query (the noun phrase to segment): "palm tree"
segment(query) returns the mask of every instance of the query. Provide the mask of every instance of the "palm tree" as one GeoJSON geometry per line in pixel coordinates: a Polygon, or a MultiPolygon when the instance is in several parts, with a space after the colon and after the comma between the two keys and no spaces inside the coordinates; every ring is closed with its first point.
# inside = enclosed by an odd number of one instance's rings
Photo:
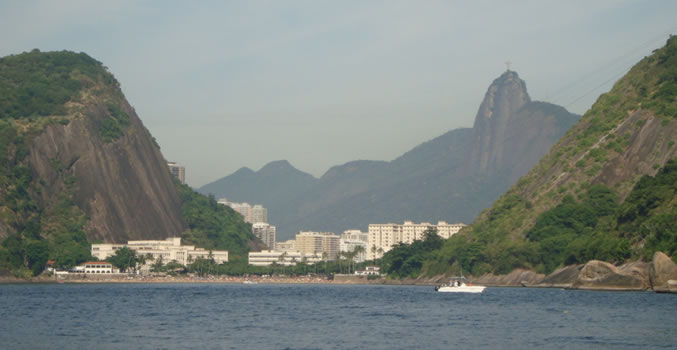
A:
{"type": "Polygon", "coordinates": [[[313,257],[314,261],[313,263],[315,270],[315,274],[317,274],[317,253],[313,253],[313,257]]]}
{"type": "Polygon", "coordinates": [[[163,265],[163,257],[161,254],[159,257],[152,266],[152,272],[161,272],[163,265]]]}
{"type": "Polygon", "coordinates": [[[323,252],[322,255],[322,260],[324,261],[325,267],[325,274],[328,274],[327,265],[327,260],[328,256],[327,252],[323,252]]]}
{"type": "Polygon", "coordinates": [[[283,274],[285,274],[285,270],[286,271],[284,262],[287,255],[287,252],[283,252],[278,258],[278,262],[279,261],[281,265],[282,263],[283,270],[283,274]]]}
{"type": "Polygon", "coordinates": [[[372,245],[371,250],[371,252],[373,256],[373,263],[375,266],[376,254],[378,250],[376,246],[377,245],[372,245]]]}
{"type": "MultiPolygon", "coordinates": [[[[139,266],[139,271],[146,263],[146,255],[145,255],[142,254],[137,257],[137,266],[139,266]]],[[[136,268],[135,269],[136,271],[136,268]]]]}
{"type": "MultiPolygon", "coordinates": [[[[361,256],[361,255],[366,253],[366,249],[365,246],[359,245],[354,248],[353,253],[354,253],[356,257],[361,256]]],[[[357,260],[356,262],[358,262],[357,260]]]]}

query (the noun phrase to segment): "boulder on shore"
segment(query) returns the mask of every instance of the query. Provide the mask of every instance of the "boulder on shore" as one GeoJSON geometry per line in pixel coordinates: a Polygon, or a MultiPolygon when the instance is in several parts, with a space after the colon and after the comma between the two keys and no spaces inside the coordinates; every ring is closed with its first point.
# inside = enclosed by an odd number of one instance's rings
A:
{"type": "Polygon", "coordinates": [[[547,276],[536,285],[536,287],[557,288],[571,288],[577,280],[580,272],[584,265],[570,265],[558,269],[553,272],[547,276]]]}
{"type": "Polygon", "coordinates": [[[668,283],[671,280],[677,280],[677,265],[665,254],[661,252],[656,252],[653,257],[649,270],[649,278],[652,288],[656,291],[670,291],[676,288],[668,283]]]}
{"type": "Polygon", "coordinates": [[[572,287],[579,289],[593,289],[616,290],[644,290],[648,289],[647,280],[641,276],[641,268],[626,267],[618,268],[612,264],[606,262],[595,260],[591,260],[581,270],[576,281],[572,287]]]}
{"type": "Polygon", "coordinates": [[[505,275],[496,275],[489,273],[483,275],[477,278],[473,278],[470,280],[474,283],[489,286],[531,286],[541,281],[545,276],[542,274],[537,273],[533,271],[521,269],[516,269],[505,275]]]}

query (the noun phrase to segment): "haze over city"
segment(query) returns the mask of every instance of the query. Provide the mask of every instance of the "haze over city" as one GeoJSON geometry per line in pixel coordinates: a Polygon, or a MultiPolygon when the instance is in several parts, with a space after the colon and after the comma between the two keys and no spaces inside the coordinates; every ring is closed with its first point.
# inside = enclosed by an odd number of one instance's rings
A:
{"type": "Polygon", "coordinates": [[[416,145],[457,127],[470,127],[488,85],[506,69],[505,61],[526,81],[531,98],[556,103],[580,115],[639,59],[664,43],[669,33],[674,32],[677,3],[669,1],[612,1],[580,2],[530,1],[517,4],[483,2],[470,4],[442,1],[409,2],[383,1],[318,2],[314,1],[260,2],[143,3],[124,1],[110,3],[37,1],[6,3],[0,6],[0,56],[38,49],[83,51],[105,64],[121,83],[123,91],[159,144],[166,159],[186,165],[188,184],[197,187],[246,166],[256,170],[271,160],[286,159],[299,169],[319,177],[331,166],[358,159],[391,160],[416,145]]]}

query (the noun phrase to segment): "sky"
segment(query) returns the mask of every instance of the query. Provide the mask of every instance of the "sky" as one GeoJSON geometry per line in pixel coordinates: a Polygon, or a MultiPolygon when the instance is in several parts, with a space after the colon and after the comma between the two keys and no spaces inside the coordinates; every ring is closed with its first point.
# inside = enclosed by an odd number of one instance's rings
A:
{"type": "Polygon", "coordinates": [[[127,98],[158,143],[166,159],[186,166],[186,182],[196,188],[229,174],[244,166],[257,170],[270,161],[287,159],[297,168],[318,177],[331,167],[355,160],[392,160],[415,146],[459,127],[470,127],[490,83],[507,69],[505,62],[525,80],[531,98],[561,105],[581,115],[637,61],[663,45],[670,33],[677,34],[677,1],[575,1],[402,1],[392,0],[296,1],[88,1],[14,1],[0,0],[0,57],[37,49],[42,51],[67,50],[86,53],[100,61],[116,76],[127,98]]]}

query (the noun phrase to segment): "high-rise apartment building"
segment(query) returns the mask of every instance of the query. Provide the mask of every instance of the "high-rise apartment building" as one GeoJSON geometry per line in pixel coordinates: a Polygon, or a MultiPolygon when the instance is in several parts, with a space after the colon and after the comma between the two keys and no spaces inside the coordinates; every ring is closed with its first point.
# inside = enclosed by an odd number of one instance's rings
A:
{"type": "Polygon", "coordinates": [[[229,206],[235,211],[242,215],[245,221],[249,223],[259,223],[257,222],[268,223],[268,213],[267,209],[261,205],[257,204],[253,206],[246,202],[242,203],[230,202],[225,198],[220,198],[217,202],[220,204],[229,206]]]}
{"type": "Polygon", "coordinates": [[[360,230],[347,230],[342,234],[340,238],[339,251],[344,252],[352,253],[359,247],[361,247],[362,252],[360,252],[352,259],[358,263],[366,261],[367,253],[368,239],[369,235],[365,232],[361,232],[360,230]]]}
{"type": "Polygon", "coordinates": [[[250,214],[251,222],[252,223],[267,223],[268,221],[268,212],[266,208],[261,205],[257,204],[251,208],[250,214]]]}
{"type": "Polygon", "coordinates": [[[167,164],[172,175],[176,177],[183,184],[185,184],[185,167],[177,164],[174,162],[168,162],[167,164]]]}
{"type": "Polygon", "coordinates": [[[363,232],[359,230],[346,230],[341,236],[342,239],[349,240],[361,241],[368,242],[368,238],[369,236],[368,232],[363,232]]]}
{"type": "Polygon", "coordinates": [[[267,246],[269,250],[274,250],[276,242],[276,227],[264,222],[257,222],[252,224],[252,231],[254,235],[260,239],[267,246]]]}
{"type": "Polygon", "coordinates": [[[424,233],[429,229],[436,229],[439,236],[445,239],[447,239],[462,229],[466,225],[462,223],[449,224],[444,221],[439,221],[436,225],[424,222],[418,224],[411,221],[405,221],[404,224],[395,224],[391,223],[385,224],[370,224],[368,227],[368,234],[367,259],[373,259],[382,257],[384,253],[389,251],[395,245],[399,243],[411,244],[416,240],[420,240],[424,238],[424,233]]]}
{"type": "Polygon", "coordinates": [[[328,260],[335,260],[338,256],[340,245],[340,237],[332,233],[324,232],[299,232],[296,236],[296,250],[307,255],[316,255],[321,256],[325,253],[328,260]]]}

